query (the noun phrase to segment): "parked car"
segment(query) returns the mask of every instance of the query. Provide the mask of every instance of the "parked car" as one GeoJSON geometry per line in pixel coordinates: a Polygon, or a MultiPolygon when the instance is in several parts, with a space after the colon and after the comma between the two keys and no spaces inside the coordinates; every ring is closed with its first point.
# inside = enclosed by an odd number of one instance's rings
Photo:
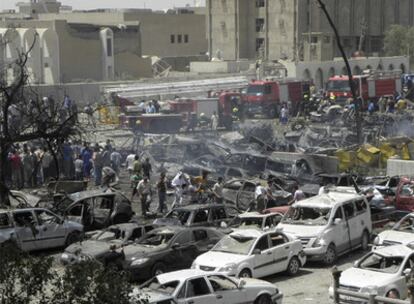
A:
{"type": "Polygon", "coordinates": [[[64,219],[48,210],[40,208],[30,208],[26,209],[6,210],[0,210],[0,245],[12,245],[24,251],[32,251],[67,246],[77,241],[82,237],[83,227],[81,224],[64,219]]]}
{"type": "Polygon", "coordinates": [[[218,227],[222,225],[222,223],[228,223],[240,213],[235,207],[221,204],[195,204],[176,208],[171,211],[162,218],[159,218],[154,221],[154,224],[159,225],[174,225],[191,227],[194,226],[214,226],[218,227]]]}
{"type": "Polygon", "coordinates": [[[133,213],[130,200],[125,195],[118,191],[110,190],[93,190],[80,192],[68,195],[65,195],[55,203],[47,207],[51,210],[74,221],[78,222],[84,225],[86,231],[105,228],[111,225],[128,222],[132,217],[134,213],[133,213]]]}
{"type": "Polygon", "coordinates": [[[170,303],[185,304],[208,304],[212,303],[219,304],[241,304],[245,303],[266,304],[282,304],[283,295],[273,284],[261,280],[245,278],[241,279],[226,276],[221,273],[207,273],[199,270],[189,269],[159,275],[140,286],[140,293],[141,291],[146,299],[147,297],[150,304],[170,303]]]}
{"type": "Polygon", "coordinates": [[[205,252],[215,244],[222,238],[223,234],[215,229],[203,227],[186,228],[175,226],[163,227],[155,229],[144,236],[142,239],[135,243],[124,247],[125,258],[124,269],[129,272],[134,280],[145,280],[151,277],[168,271],[189,268],[196,257],[200,254],[205,252]]]}
{"type": "Polygon", "coordinates": [[[372,227],[370,209],[365,196],[355,193],[354,188],[349,190],[336,188],[325,189],[325,193],[297,202],[293,204],[278,226],[285,232],[292,234],[300,238],[306,254],[309,260],[322,260],[325,264],[330,265],[336,261],[337,257],[350,251],[359,248],[367,251],[372,227]]]}
{"type": "Polygon", "coordinates": [[[297,274],[300,269],[306,262],[306,257],[300,240],[281,232],[264,232],[249,229],[251,230],[239,230],[223,237],[210,251],[197,257],[191,267],[205,271],[213,271],[225,273],[226,275],[242,277],[253,277],[257,278],[266,276],[285,271],[292,275],[297,274]]]}
{"type": "MultiPolygon", "coordinates": [[[[339,283],[341,289],[349,290],[354,292],[373,293],[383,297],[390,297],[400,299],[406,299],[408,290],[407,285],[407,278],[414,267],[414,252],[411,248],[404,245],[395,245],[378,248],[370,252],[355,263],[353,267],[342,272],[339,283]]],[[[348,297],[340,296],[348,303],[354,303],[352,297],[348,297]]],[[[330,293],[332,294],[332,287],[330,293]]]]}
{"type": "Polygon", "coordinates": [[[274,228],[278,225],[284,215],[280,213],[269,213],[263,214],[256,212],[246,212],[237,216],[234,220],[230,222],[229,227],[233,228],[244,229],[249,229],[256,228],[262,230],[268,230],[274,228]]]}
{"type": "Polygon", "coordinates": [[[387,246],[399,244],[408,244],[414,242],[414,213],[410,213],[403,218],[397,223],[389,230],[385,230],[378,234],[374,241],[374,245],[379,246],[387,246]]]}
{"type": "Polygon", "coordinates": [[[99,230],[89,233],[88,234],[87,239],[80,242],[74,243],[66,248],[60,259],[61,263],[65,265],[75,263],[89,259],[95,259],[102,262],[105,256],[110,250],[110,246],[114,245],[119,248],[131,242],[133,242],[141,238],[147,233],[156,227],[153,225],[142,225],[134,223],[126,223],[122,224],[113,225],[103,230],[99,230]]]}
{"type": "MultiPolygon", "coordinates": [[[[249,180],[245,179],[236,179],[228,181],[224,184],[223,189],[223,196],[224,200],[227,204],[231,204],[237,207],[239,210],[244,211],[248,210],[252,202],[254,202],[256,185],[257,183],[266,184],[266,181],[258,179],[249,180]]],[[[282,205],[286,204],[290,201],[291,197],[291,193],[287,192],[280,188],[276,188],[278,189],[273,189],[272,194],[277,201],[278,205],[282,205]]],[[[274,207],[271,203],[269,203],[267,208],[274,207]]]]}

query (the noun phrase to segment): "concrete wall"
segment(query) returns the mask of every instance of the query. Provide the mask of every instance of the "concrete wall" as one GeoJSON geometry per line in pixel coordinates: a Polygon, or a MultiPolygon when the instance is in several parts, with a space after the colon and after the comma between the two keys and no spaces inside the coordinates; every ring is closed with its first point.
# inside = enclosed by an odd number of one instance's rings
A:
{"type": "Polygon", "coordinates": [[[201,74],[204,73],[208,74],[209,73],[238,73],[242,71],[247,71],[255,63],[251,61],[213,61],[211,62],[190,62],[190,71],[192,72],[201,74]]]}
{"type": "Polygon", "coordinates": [[[414,171],[414,161],[403,160],[393,159],[389,159],[387,162],[387,176],[392,176],[401,175],[412,176],[414,171]]]}

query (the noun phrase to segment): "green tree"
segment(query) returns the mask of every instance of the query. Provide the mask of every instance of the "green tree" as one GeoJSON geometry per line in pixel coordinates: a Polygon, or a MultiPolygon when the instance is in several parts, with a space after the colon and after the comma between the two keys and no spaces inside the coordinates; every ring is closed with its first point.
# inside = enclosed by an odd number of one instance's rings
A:
{"type": "Polygon", "coordinates": [[[385,32],[384,45],[384,51],[387,56],[402,56],[407,55],[412,56],[414,53],[414,28],[411,28],[400,25],[391,25],[389,29],[385,32]]]}

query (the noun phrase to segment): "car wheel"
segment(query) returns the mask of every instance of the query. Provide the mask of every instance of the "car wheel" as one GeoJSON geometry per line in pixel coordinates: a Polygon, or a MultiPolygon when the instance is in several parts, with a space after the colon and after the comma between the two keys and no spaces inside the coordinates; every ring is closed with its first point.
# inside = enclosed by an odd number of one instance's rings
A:
{"type": "Polygon", "coordinates": [[[394,289],[392,290],[391,290],[388,292],[387,292],[386,296],[387,298],[400,299],[400,296],[398,291],[394,289]]]}
{"type": "Polygon", "coordinates": [[[336,249],[334,244],[330,244],[328,247],[326,252],[323,258],[323,261],[325,265],[330,266],[334,264],[336,260],[337,256],[336,255],[336,249]]]}
{"type": "Polygon", "coordinates": [[[252,276],[252,274],[250,270],[248,269],[244,269],[239,273],[238,277],[241,278],[251,278],[252,276]]]}
{"type": "Polygon", "coordinates": [[[363,233],[363,234],[361,238],[361,250],[363,251],[367,251],[369,246],[369,233],[365,230],[363,233]]]}
{"type": "Polygon", "coordinates": [[[156,263],[153,267],[152,271],[152,275],[155,276],[161,275],[162,274],[166,272],[166,268],[164,264],[160,263],[156,263]]]}
{"type": "Polygon", "coordinates": [[[254,303],[255,304],[272,304],[272,300],[270,296],[268,295],[262,295],[256,299],[254,303]]]}
{"type": "Polygon", "coordinates": [[[295,275],[299,272],[301,264],[299,260],[295,255],[294,257],[292,257],[288,265],[287,272],[290,275],[295,275]]]}
{"type": "Polygon", "coordinates": [[[66,247],[70,245],[79,241],[80,241],[80,233],[76,231],[74,232],[72,232],[67,236],[65,244],[66,247]]]}

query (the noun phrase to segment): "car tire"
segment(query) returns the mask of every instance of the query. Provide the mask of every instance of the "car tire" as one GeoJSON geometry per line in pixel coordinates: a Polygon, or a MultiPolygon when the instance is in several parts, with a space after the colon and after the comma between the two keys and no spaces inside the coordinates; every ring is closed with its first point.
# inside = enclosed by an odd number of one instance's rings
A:
{"type": "Polygon", "coordinates": [[[365,229],[364,231],[361,238],[361,250],[363,251],[367,251],[369,248],[369,234],[365,229]]]}
{"type": "Polygon", "coordinates": [[[238,277],[241,278],[252,278],[252,274],[250,270],[246,268],[244,269],[239,273],[238,277]]]}
{"type": "Polygon", "coordinates": [[[80,241],[81,237],[80,238],[80,233],[76,231],[72,232],[67,236],[65,243],[66,248],[67,247],[72,244],[77,242],[80,241]]]}
{"type": "Polygon", "coordinates": [[[299,260],[295,255],[294,257],[292,257],[288,264],[287,271],[288,275],[292,276],[296,275],[299,271],[301,266],[301,264],[299,260]]]}
{"type": "Polygon", "coordinates": [[[152,276],[154,277],[162,274],[166,272],[166,268],[164,264],[162,263],[157,263],[153,266],[152,271],[152,276]]]}
{"type": "Polygon", "coordinates": [[[330,244],[328,247],[326,252],[323,258],[323,260],[324,264],[328,266],[332,266],[335,262],[337,258],[336,249],[334,244],[330,244]]]}
{"type": "Polygon", "coordinates": [[[268,295],[263,295],[259,296],[255,301],[254,304],[272,304],[272,300],[270,296],[268,295]]]}
{"type": "Polygon", "coordinates": [[[394,289],[391,290],[386,293],[386,296],[387,298],[400,299],[400,296],[398,291],[394,289]]]}

